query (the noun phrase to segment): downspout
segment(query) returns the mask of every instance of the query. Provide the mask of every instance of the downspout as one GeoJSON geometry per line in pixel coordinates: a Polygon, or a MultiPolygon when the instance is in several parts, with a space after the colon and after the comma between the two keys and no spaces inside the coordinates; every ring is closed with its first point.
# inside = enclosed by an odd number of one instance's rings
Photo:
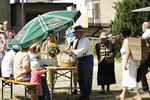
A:
{"type": "Polygon", "coordinates": [[[11,7],[10,0],[8,0],[8,21],[10,25],[10,30],[12,28],[11,21],[11,7]]]}
{"type": "Polygon", "coordinates": [[[22,7],[21,5],[22,15],[21,13],[22,17],[22,29],[24,26],[24,0],[22,0],[22,7]]]}

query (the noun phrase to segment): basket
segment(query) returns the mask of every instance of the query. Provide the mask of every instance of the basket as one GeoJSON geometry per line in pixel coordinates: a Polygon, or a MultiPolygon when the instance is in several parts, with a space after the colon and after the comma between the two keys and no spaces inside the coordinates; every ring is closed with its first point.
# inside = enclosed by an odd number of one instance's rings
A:
{"type": "Polygon", "coordinates": [[[118,44],[120,40],[119,36],[114,36],[108,39],[108,40],[112,42],[114,45],[115,49],[118,49],[118,44]]]}
{"type": "Polygon", "coordinates": [[[60,53],[60,62],[59,60],[61,67],[73,67],[73,60],[67,61],[65,61],[61,60],[61,57],[64,52],[64,51],[60,53]]]}
{"type": "Polygon", "coordinates": [[[140,38],[142,37],[138,38],[137,38],[132,37],[128,38],[128,41],[131,52],[131,54],[134,60],[147,60],[150,48],[150,46],[148,46],[148,43],[150,45],[150,38],[140,38]]]}

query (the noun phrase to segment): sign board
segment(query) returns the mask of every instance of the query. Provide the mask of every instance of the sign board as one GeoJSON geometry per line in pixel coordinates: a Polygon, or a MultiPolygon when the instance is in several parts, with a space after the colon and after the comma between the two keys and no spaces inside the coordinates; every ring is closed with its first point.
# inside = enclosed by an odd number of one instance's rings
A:
{"type": "Polygon", "coordinates": [[[88,16],[85,16],[81,15],[76,22],[74,26],[79,25],[80,25],[84,28],[88,28],[88,16]]]}

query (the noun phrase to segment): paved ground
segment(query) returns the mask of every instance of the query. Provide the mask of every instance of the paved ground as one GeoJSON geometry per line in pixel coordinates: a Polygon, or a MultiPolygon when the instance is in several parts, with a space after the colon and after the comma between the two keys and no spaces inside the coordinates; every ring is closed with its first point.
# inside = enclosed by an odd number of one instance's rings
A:
{"type": "MultiPolygon", "coordinates": [[[[94,64],[93,79],[92,96],[91,94],[90,100],[115,100],[115,98],[114,97],[120,93],[121,93],[122,86],[121,85],[121,79],[122,73],[121,69],[122,69],[121,67],[121,63],[119,62],[115,62],[115,67],[116,79],[117,83],[113,85],[111,85],[110,89],[111,91],[104,94],[101,94],[99,91],[101,90],[100,86],[97,86],[97,61],[95,58],[94,64]]],[[[69,86],[70,81],[67,78],[62,77],[58,78],[55,88],[54,100],[71,100],[70,98],[70,94],[68,94],[69,86]]],[[[14,92],[13,99],[9,99],[10,97],[9,92],[10,94],[10,92],[9,88],[5,88],[4,97],[5,99],[3,100],[23,100],[24,96],[24,86],[20,85],[14,85],[14,89],[13,94],[14,92]]],[[[135,93],[135,92],[130,89],[129,90],[126,96],[127,97],[126,100],[132,100],[134,99],[136,94],[135,93]]],[[[142,95],[144,99],[142,100],[150,100],[150,95],[148,94],[142,94],[142,95]]],[[[150,84],[150,71],[147,75],[149,84],[150,84]]],[[[75,100],[75,98],[79,97],[79,95],[75,95],[73,96],[74,100],[75,100]]],[[[1,92],[0,93],[0,100],[1,100],[1,92]]],[[[141,87],[141,85],[139,82],[139,87],[141,87]]],[[[0,91],[1,91],[1,87],[0,86],[0,91]]],[[[1,81],[0,84],[1,86],[1,81]]],[[[30,98],[28,99],[30,100],[30,98]]]]}

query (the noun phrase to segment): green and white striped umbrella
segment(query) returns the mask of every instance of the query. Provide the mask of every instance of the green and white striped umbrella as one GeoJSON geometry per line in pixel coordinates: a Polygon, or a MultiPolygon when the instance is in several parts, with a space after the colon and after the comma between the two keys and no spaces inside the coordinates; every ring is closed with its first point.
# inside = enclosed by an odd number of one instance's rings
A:
{"type": "Polygon", "coordinates": [[[81,15],[80,11],[51,11],[53,12],[44,13],[46,14],[39,15],[35,18],[33,19],[29,22],[22,28],[11,42],[9,45],[9,48],[12,49],[17,49],[26,48],[37,42],[45,39],[49,36],[51,36],[63,30],[65,30],[69,28],[69,27],[73,25],[80,16],[81,15]]]}

